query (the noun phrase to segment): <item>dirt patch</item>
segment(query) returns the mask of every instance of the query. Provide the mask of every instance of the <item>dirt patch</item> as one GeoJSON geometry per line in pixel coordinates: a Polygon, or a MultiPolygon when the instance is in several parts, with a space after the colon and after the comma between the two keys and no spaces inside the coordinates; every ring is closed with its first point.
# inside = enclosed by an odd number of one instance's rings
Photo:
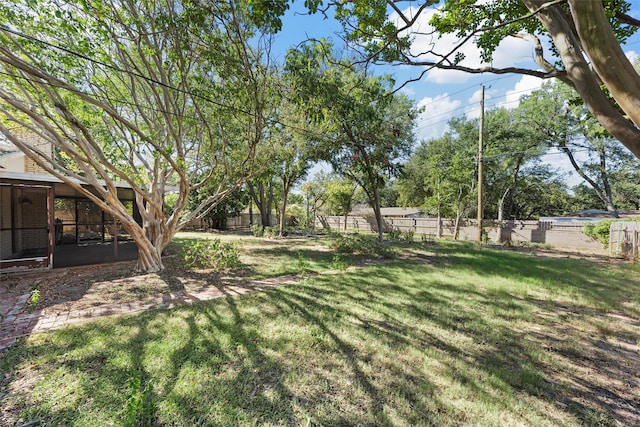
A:
{"type": "MultiPolygon", "coordinates": [[[[176,258],[168,257],[165,261],[166,269],[159,273],[134,273],[135,261],[77,267],[35,272],[0,276],[0,294],[5,296],[4,300],[28,294],[37,288],[39,295],[37,303],[25,305],[24,311],[40,310],[42,314],[49,315],[67,311],[78,311],[109,304],[144,303],[151,303],[161,301],[163,296],[179,293],[189,294],[212,288],[223,290],[227,287],[247,286],[247,273],[240,270],[218,273],[208,270],[187,271],[179,265],[176,258]]],[[[514,251],[540,257],[583,259],[594,262],[612,263],[608,257],[599,254],[588,254],[568,250],[543,248],[494,246],[493,249],[514,251]]],[[[436,253],[425,253],[421,251],[406,251],[398,256],[402,259],[439,265],[439,261],[436,253]]],[[[330,250],[324,245],[307,243],[299,247],[293,239],[273,240],[273,244],[323,252],[330,250]]],[[[629,262],[628,260],[617,259],[612,262],[629,262]]],[[[6,314],[0,306],[0,315],[6,314]]],[[[376,258],[375,263],[385,261],[376,258]]],[[[363,260],[362,265],[369,264],[363,260]]]]}
{"type": "Polygon", "coordinates": [[[177,266],[176,262],[167,260],[165,270],[159,273],[134,273],[135,262],[126,262],[60,269],[7,276],[2,277],[2,294],[18,299],[20,295],[30,294],[37,288],[38,297],[36,302],[27,302],[17,315],[23,315],[36,312],[41,316],[49,316],[69,312],[78,312],[105,306],[135,304],[139,306],[146,304],[161,304],[169,300],[186,300],[190,294],[197,294],[209,290],[224,292],[230,288],[249,286],[246,282],[246,274],[240,270],[219,273],[208,270],[186,270],[177,266]]]}

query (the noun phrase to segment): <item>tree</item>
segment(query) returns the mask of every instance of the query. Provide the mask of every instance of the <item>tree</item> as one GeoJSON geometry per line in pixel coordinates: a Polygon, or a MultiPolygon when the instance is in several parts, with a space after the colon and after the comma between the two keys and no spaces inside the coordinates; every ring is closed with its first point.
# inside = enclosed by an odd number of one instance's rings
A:
{"type": "Polygon", "coordinates": [[[566,214],[571,212],[570,202],[572,197],[568,194],[566,184],[562,178],[558,176],[556,172],[550,168],[539,164],[535,164],[525,167],[519,180],[514,190],[514,199],[510,218],[515,219],[537,219],[542,216],[556,216],[566,214]]]}
{"type": "MultiPolygon", "coordinates": [[[[494,1],[425,0],[349,1],[328,0],[327,6],[333,6],[337,17],[343,24],[349,41],[354,42],[364,53],[366,61],[379,61],[423,67],[423,75],[432,68],[463,71],[470,73],[519,73],[547,79],[556,78],[574,88],[592,114],[606,130],[640,159],[640,78],[619,45],[638,29],[640,22],[628,15],[630,3],[625,1],[545,0],[494,1]],[[490,65],[493,53],[501,41],[509,37],[518,37],[531,41],[539,69],[514,67],[498,68],[488,65],[473,67],[466,66],[460,48],[467,43],[476,43],[484,62],[490,65]],[[460,40],[453,49],[446,51],[434,51],[433,38],[446,33],[454,33],[460,40]],[[551,46],[552,57],[545,57],[544,45],[551,46]]],[[[310,11],[318,10],[318,2],[310,2],[310,11]]]]}
{"type": "Polygon", "coordinates": [[[569,87],[551,83],[523,98],[519,109],[522,114],[522,119],[527,123],[532,135],[549,146],[557,149],[564,153],[575,171],[592,188],[607,210],[617,216],[617,210],[614,202],[613,179],[620,170],[632,165],[634,158],[628,150],[617,143],[599,123],[595,121],[584,105],[569,87]]]}
{"type": "Polygon", "coordinates": [[[263,230],[266,227],[270,227],[272,223],[271,216],[273,209],[275,193],[274,192],[274,175],[268,172],[252,178],[247,184],[248,191],[252,201],[256,206],[260,212],[261,224],[263,230]]]}
{"type": "Polygon", "coordinates": [[[330,178],[329,175],[322,171],[320,171],[314,175],[313,179],[302,184],[301,187],[304,195],[306,207],[306,226],[313,228],[315,227],[315,219],[320,211],[326,203],[328,195],[326,189],[330,178]]]}
{"type": "Polygon", "coordinates": [[[317,156],[316,149],[316,140],[323,130],[316,128],[312,130],[310,124],[301,119],[302,116],[294,104],[284,98],[279,109],[281,116],[288,126],[278,126],[277,130],[273,132],[270,147],[273,151],[275,158],[275,173],[280,179],[282,187],[281,198],[279,228],[279,233],[282,237],[285,227],[287,205],[289,194],[294,185],[306,177],[307,173],[312,166],[317,156]]]}
{"type": "MultiPolygon", "coordinates": [[[[540,159],[546,148],[544,144],[520,117],[518,111],[496,109],[486,113],[486,143],[484,152],[485,186],[484,192],[485,212],[501,220],[505,218],[528,218],[536,214],[557,214],[566,211],[566,189],[554,170],[541,164],[540,159]]],[[[472,213],[475,208],[477,149],[479,124],[477,119],[468,119],[463,117],[449,121],[450,130],[442,137],[422,143],[404,166],[398,182],[401,204],[406,205],[421,206],[440,219],[443,215],[455,217],[457,225],[462,215],[472,213]]]]}
{"type": "Polygon", "coordinates": [[[203,4],[168,0],[141,4],[132,0],[114,2],[109,0],[83,1],[63,7],[58,2],[46,0],[28,1],[0,3],[0,71],[3,75],[0,85],[0,132],[43,168],[95,203],[128,230],[140,250],[137,269],[149,272],[163,269],[161,254],[176,232],[191,220],[205,215],[226,196],[241,186],[252,173],[255,150],[262,138],[266,113],[267,67],[262,51],[268,40],[260,36],[249,22],[250,12],[242,3],[227,1],[203,4]],[[122,181],[133,189],[142,220],[140,225],[116,196],[116,181],[122,181]],[[48,157],[38,148],[21,137],[26,132],[49,142],[59,154],[54,158],[48,157]],[[191,210],[186,210],[189,193],[208,185],[211,193],[191,210]],[[178,193],[171,213],[164,210],[164,195],[172,186],[178,193]]]}
{"type": "Polygon", "coordinates": [[[384,207],[397,207],[398,205],[399,191],[397,187],[397,179],[392,179],[385,183],[385,186],[380,190],[381,206],[384,207]]]}
{"type": "Polygon", "coordinates": [[[636,158],[634,161],[621,168],[619,172],[615,174],[613,182],[613,190],[615,205],[621,209],[625,209],[640,210],[640,166],[636,158]]]}
{"type": "MultiPolygon", "coordinates": [[[[249,203],[249,195],[245,187],[241,187],[226,197],[205,215],[201,218],[208,229],[227,229],[227,219],[239,216],[243,210],[249,203]]],[[[210,189],[204,187],[192,193],[186,209],[195,209],[201,203],[203,199],[210,196],[210,189]]]]}
{"type": "MultiPolygon", "coordinates": [[[[542,169],[541,157],[545,152],[547,147],[535,132],[532,132],[527,123],[522,117],[520,109],[510,110],[503,108],[499,108],[486,112],[485,117],[485,136],[483,160],[485,180],[484,197],[483,196],[485,214],[501,220],[505,218],[514,218],[517,190],[521,180],[525,179],[528,174],[535,173],[535,169],[542,169]]],[[[475,145],[476,132],[468,136],[470,144],[475,145]]]]}
{"type": "Polygon", "coordinates": [[[421,206],[428,212],[437,216],[437,225],[436,236],[441,237],[441,218],[449,216],[456,218],[455,225],[454,238],[457,238],[461,218],[472,204],[472,197],[475,192],[474,164],[475,150],[477,146],[477,125],[475,129],[475,143],[470,144],[468,136],[474,129],[473,123],[463,119],[455,119],[450,122],[451,131],[439,138],[423,142],[404,166],[403,172],[398,179],[398,185],[400,192],[399,200],[405,205],[421,206]]]}
{"type": "Polygon", "coordinates": [[[570,201],[570,209],[572,213],[590,209],[598,209],[605,210],[606,206],[591,187],[582,183],[572,188],[573,194],[570,201]]]}
{"type": "Polygon", "coordinates": [[[353,209],[353,203],[358,187],[357,183],[346,178],[335,177],[327,183],[326,190],[326,206],[330,215],[340,215],[344,217],[344,223],[343,227],[346,232],[347,229],[347,220],[349,212],[353,209]]]}
{"type": "Polygon", "coordinates": [[[288,52],[286,69],[294,83],[293,89],[298,103],[313,121],[325,123],[328,137],[319,141],[319,150],[337,173],[358,183],[366,194],[374,211],[380,240],[383,236],[379,189],[383,187],[386,178],[397,173],[398,159],[408,154],[414,141],[413,124],[417,111],[407,96],[390,93],[392,82],[388,76],[376,77],[368,75],[365,71],[351,68],[348,61],[333,59],[330,42],[322,41],[309,43],[288,52]]]}

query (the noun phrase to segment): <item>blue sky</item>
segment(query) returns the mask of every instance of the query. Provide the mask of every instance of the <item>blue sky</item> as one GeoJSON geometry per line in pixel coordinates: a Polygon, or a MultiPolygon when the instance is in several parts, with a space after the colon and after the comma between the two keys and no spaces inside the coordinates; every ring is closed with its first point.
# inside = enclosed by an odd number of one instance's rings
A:
{"type": "MultiPolygon", "coordinates": [[[[425,111],[417,120],[416,134],[419,140],[440,137],[447,129],[447,123],[451,118],[465,115],[472,118],[479,116],[480,94],[481,85],[485,86],[485,105],[487,109],[498,107],[513,108],[517,106],[520,97],[540,87],[542,80],[535,77],[512,74],[502,75],[490,74],[474,75],[466,73],[444,70],[431,70],[418,82],[411,83],[402,90],[420,105],[425,107],[425,111]]],[[[274,49],[279,61],[283,61],[287,48],[310,38],[332,38],[337,45],[341,40],[334,34],[342,29],[334,19],[325,19],[319,14],[311,16],[299,14],[304,10],[302,2],[294,2],[292,9],[288,11],[283,20],[283,29],[276,37],[274,49]]],[[[511,38],[504,41],[495,52],[492,65],[496,67],[515,66],[534,69],[538,68],[533,60],[533,44],[520,39],[511,38]]],[[[399,84],[422,73],[422,67],[399,66],[393,67],[381,67],[379,72],[393,74],[399,84]]],[[[640,53],[640,34],[636,34],[622,48],[633,61],[640,53]]],[[[476,66],[481,64],[475,45],[467,44],[462,49],[466,57],[464,65],[476,66]]],[[[447,36],[435,41],[439,51],[445,52],[457,40],[452,36],[447,36]]],[[[557,153],[550,153],[545,160],[555,166],[564,168],[565,158],[557,153]]],[[[633,0],[630,15],[640,19],[640,1],[633,0]]],[[[430,43],[435,40],[415,39],[414,44],[418,50],[420,43],[430,43]]],[[[570,185],[575,185],[580,181],[575,177],[567,176],[570,185]]],[[[428,15],[420,25],[422,30],[427,26],[428,15]]]]}

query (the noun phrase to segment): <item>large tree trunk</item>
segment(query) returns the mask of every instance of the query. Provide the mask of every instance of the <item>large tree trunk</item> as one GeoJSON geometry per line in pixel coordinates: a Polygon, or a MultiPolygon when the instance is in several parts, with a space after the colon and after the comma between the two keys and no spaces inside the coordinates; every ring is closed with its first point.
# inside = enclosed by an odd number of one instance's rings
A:
{"type": "Polygon", "coordinates": [[[251,183],[248,184],[249,191],[260,213],[262,229],[268,226],[271,226],[271,215],[273,200],[273,188],[272,183],[270,180],[265,194],[265,185],[261,182],[257,182],[258,191],[256,192],[254,185],[251,183]]]}
{"type": "MultiPolygon", "coordinates": [[[[569,4],[577,32],[582,42],[583,47],[591,60],[591,64],[610,92],[620,107],[636,125],[640,128],[640,76],[624,53],[610,26],[601,1],[569,0],[569,4]]],[[[637,150],[630,150],[640,158],[640,142],[637,138],[634,145],[637,150]]]]}
{"type": "Polygon", "coordinates": [[[161,256],[162,251],[158,248],[154,247],[152,243],[143,235],[131,235],[138,249],[138,259],[135,270],[143,272],[150,273],[161,271],[164,267],[161,256]]]}
{"type": "MultiPolygon", "coordinates": [[[[596,61],[601,62],[607,57],[606,52],[610,52],[610,57],[599,68],[612,67],[612,65],[628,63],[622,52],[617,53],[615,48],[619,49],[619,42],[611,43],[606,35],[611,29],[606,17],[599,15],[590,19],[588,13],[604,13],[590,9],[597,5],[602,8],[601,1],[571,0],[570,3],[580,36],[580,41],[575,35],[573,23],[559,5],[548,7],[538,12],[536,16],[545,27],[551,36],[564,65],[569,80],[595,118],[616,138],[632,152],[636,157],[640,158],[640,130],[617,110],[601,90],[599,81],[591,69],[580,48],[584,46],[589,54],[594,56],[596,61]],[[593,29],[594,22],[598,27],[597,31],[593,29]],[[603,49],[596,49],[599,45],[603,49]]],[[[620,81],[610,87],[611,93],[615,90],[623,102],[621,106],[627,114],[634,113],[634,118],[640,113],[640,108],[630,100],[624,101],[625,97],[620,86],[627,88],[634,86],[634,90],[625,92],[633,99],[636,92],[640,91],[640,84],[637,72],[619,71],[623,73],[620,81]]],[[[527,8],[533,12],[545,4],[547,0],[522,0],[527,8]]],[[[598,73],[609,75],[603,70],[599,69],[598,73]]],[[[636,93],[635,100],[639,99],[636,93]]],[[[628,69],[624,65],[623,70],[628,69]]]]}
{"type": "Polygon", "coordinates": [[[163,270],[162,253],[173,237],[174,230],[167,230],[164,212],[160,211],[158,207],[163,205],[155,203],[145,203],[140,195],[136,194],[136,202],[142,221],[142,226],[139,226],[132,218],[127,222],[123,222],[124,227],[128,230],[138,249],[138,261],[136,267],[136,271],[141,271],[149,273],[163,270]]]}
{"type": "Polygon", "coordinates": [[[379,203],[379,201],[375,201],[377,202],[374,202],[374,212],[376,219],[378,230],[378,239],[381,243],[383,240],[383,224],[379,203]]]}
{"type": "Polygon", "coordinates": [[[279,234],[281,238],[283,235],[284,229],[286,225],[286,210],[288,198],[289,193],[292,185],[293,177],[283,178],[283,189],[281,209],[280,215],[279,228],[279,234]]]}

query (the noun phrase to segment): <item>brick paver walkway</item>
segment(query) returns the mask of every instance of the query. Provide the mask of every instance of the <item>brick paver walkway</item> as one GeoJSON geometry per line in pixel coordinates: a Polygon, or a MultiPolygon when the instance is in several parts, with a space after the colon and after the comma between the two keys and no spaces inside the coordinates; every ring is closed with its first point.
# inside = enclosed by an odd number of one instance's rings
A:
{"type": "Polygon", "coordinates": [[[295,283],[299,280],[297,275],[288,275],[269,279],[245,283],[241,285],[229,285],[222,287],[212,287],[193,292],[181,291],[159,296],[153,301],[104,304],[87,309],[71,311],[63,311],[52,314],[42,314],[40,310],[29,311],[26,307],[30,299],[30,290],[17,290],[5,293],[0,301],[0,350],[6,349],[15,343],[17,339],[34,333],[58,329],[70,325],[77,325],[105,317],[137,313],[147,310],[159,308],[170,308],[178,305],[213,299],[227,296],[240,295],[251,291],[264,289],[279,285],[295,283]]]}

